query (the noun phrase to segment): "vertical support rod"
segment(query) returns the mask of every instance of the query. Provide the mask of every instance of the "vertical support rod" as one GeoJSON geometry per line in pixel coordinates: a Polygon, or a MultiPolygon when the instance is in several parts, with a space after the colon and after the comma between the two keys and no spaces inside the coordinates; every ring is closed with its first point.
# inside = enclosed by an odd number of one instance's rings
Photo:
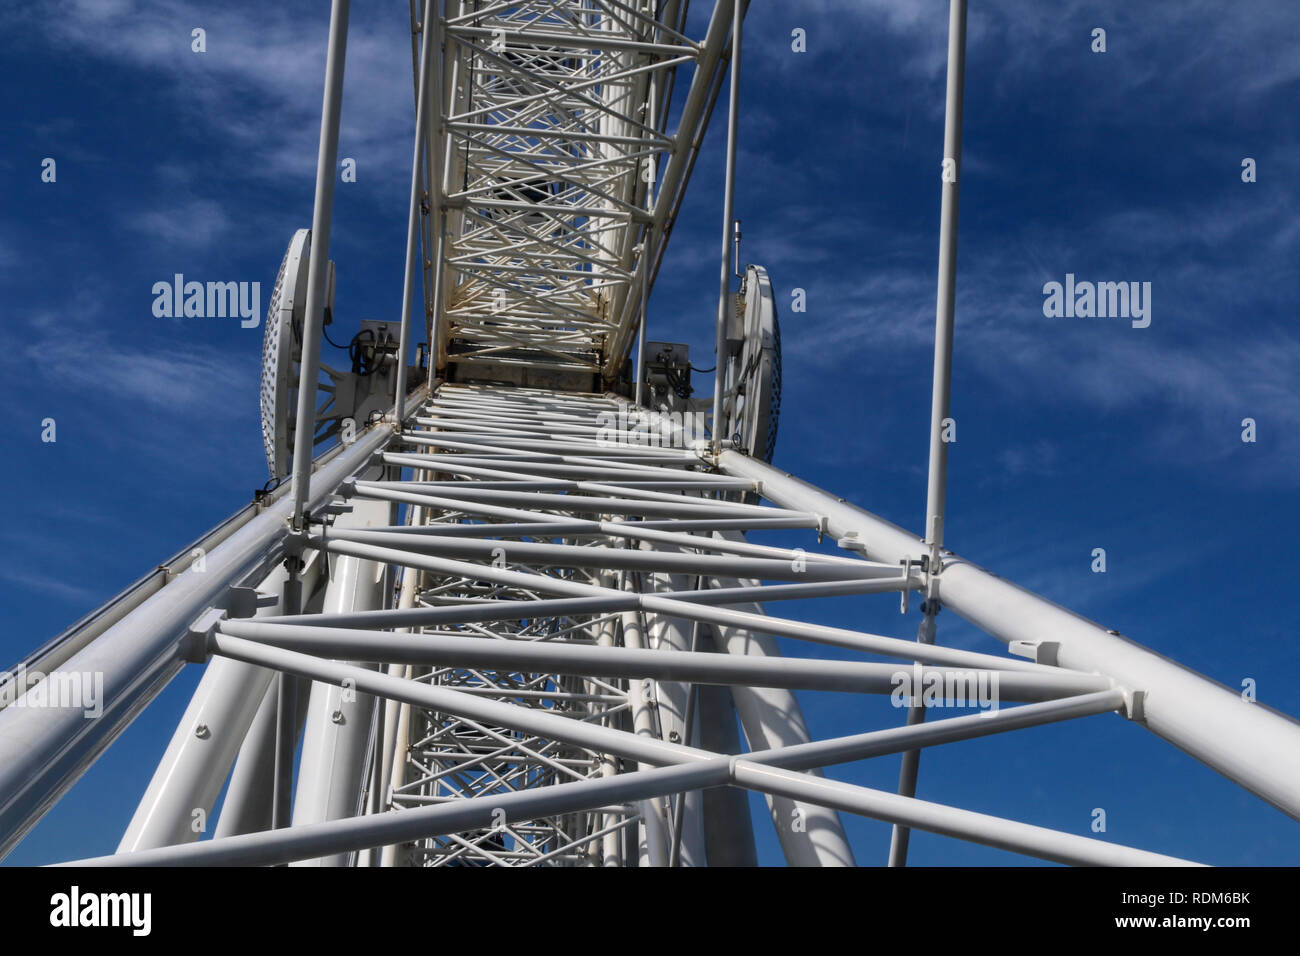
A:
{"type": "Polygon", "coordinates": [[[309,492],[316,426],[317,381],[319,376],[323,310],[328,265],[334,184],[337,173],[338,138],[349,13],[349,0],[332,0],[324,94],[319,144],[307,293],[305,311],[294,449],[292,489],[294,505],[292,524],[295,531],[303,527],[303,513],[309,492]]]}
{"type": "Polygon", "coordinates": [[[276,733],[274,757],[275,771],[273,782],[272,829],[280,829],[290,825],[292,804],[291,799],[293,788],[293,764],[296,740],[297,678],[283,672],[276,677],[276,733]]]}
{"type": "Polygon", "coordinates": [[[714,456],[720,452],[721,430],[724,425],[722,402],[726,345],[725,340],[726,322],[729,303],[732,232],[739,103],[739,81],[742,28],[745,5],[737,0],[733,7],[727,152],[726,157],[719,296],[715,342],[716,365],[713,402],[712,447],[714,456]]]}
{"type": "MultiPolygon", "coordinates": [[[[902,796],[915,798],[919,768],[920,750],[908,750],[902,754],[898,792],[902,796]]],[[[888,864],[892,867],[902,867],[906,865],[910,838],[910,827],[894,823],[892,830],[888,864]]],[[[924,608],[924,616],[918,631],[917,641],[926,644],[934,644],[936,631],[935,606],[928,599],[924,608]]],[[[914,695],[909,701],[906,724],[910,727],[925,722],[927,711],[921,698],[914,690],[914,695]]]]}
{"type": "MultiPolygon", "coordinates": [[[[382,750],[377,774],[376,787],[380,792],[379,812],[387,812],[390,793],[403,772],[398,768],[404,765],[406,742],[409,736],[406,728],[410,713],[408,705],[389,699],[383,703],[383,738],[376,743],[382,750]]],[[[422,574],[418,569],[404,567],[398,608],[406,610],[414,607],[422,574]]],[[[377,858],[380,866],[389,867],[395,866],[399,856],[397,845],[388,845],[379,849],[377,858]]],[[[425,523],[425,510],[419,506],[414,506],[409,510],[408,527],[419,527],[425,523]]],[[[406,665],[389,664],[387,670],[389,677],[412,678],[412,668],[406,665]]],[[[420,469],[412,475],[415,480],[427,480],[432,474],[420,469]]],[[[395,633],[410,633],[410,627],[395,629],[395,633]]]]}
{"type": "Polygon", "coordinates": [[[646,359],[645,353],[647,332],[649,285],[649,256],[647,255],[648,231],[639,248],[639,271],[641,275],[640,295],[641,299],[641,311],[636,350],[635,377],[635,404],[638,409],[644,406],[645,369],[646,359]]]}
{"type": "MultiPolygon", "coordinates": [[[[433,90],[426,148],[429,164],[431,235],[434,248],[431,255],[433,284],[431,314],[427,316],[429,352],[428,378],[431,386],[447,359],[442,340],[443,306],[449,291],[443,287],[448,278],[444,274],[447,238],[447,227],[443,198],[446,194],[453,164],[453,144],[451,138],[442,136],[443,112],[445,106],[451,113],[462,82],[460,57],[442,56],[430,77],[433,90]]],[[[436,16],[438,0],[434,0],[437,49],[443,44],[442,21],[436,16]]],[[[461,0],[454,13],[457,17],[465,12],[465,3],[461,0]]],[[[453,14],[449,0],[444,10],[450,18],[453,14]]]]}
{"type": "MultiPolygon", "coordinates": [[[[652,230],[648,225],[643,232],[638,255],[638,269],[640,280],[641,315],[638,332],[635,373],[635,403],[638,408],[643,406],[645,380],[645,352],[647,335],[649,290],[651,278],[650,257],[650,241],[652,230]]],[[[654,187],[657,180],[657,161],[653,153],[646,157],[649,173],[645,189],[645,210],[652,215],[655,205],[655,194],[654,187]]],[[[655,83],[652,79],[648,84],[646,107],[646,117],[647,125],[654,122],[656,114],[656,90],[655,83]]]]}
{"type": "MultiPolygon", "coordinates": [[[[680,867],[684,810],[687,793],[676,793],[673,805],[672,830],[672,838],[668,867],[680,867]]],[[[689,746],[693,746],[693,726],[699,690],[699,685],[693,683],[688,686],[688,697],[683,723],[683,742],[689,746]]],[[[692,630],[689,649],[692,654],[698,653],[701,621],[695,620],[692,625],[692,630]]],[[[702,584],[702,576],[696,576],[695,590],[699,590],[702,584]]]]}
{"type": "MultiPolygon", "coordinates": [[[[275,678],[276,726],[272,788],[272,829],[290,826],[293,780],[293,763],[296,746],[298,677],[281,671],[275,678]]],[[[301,577],[301,560],[296,556],[291,556],[285,560],[288,575],[283,594],[283,606],[285,615],[301,614],[303,601],[303,585],[301,577]]]]}
{"type": "MultiPolygon", "coordinates": [[[[967,0],[950,0],[948,56],[939,257],[936,304],[936,325],[926,517],[926,543],[929,549],[929,578],[918,642],[934,644],[939,605],[937,588],[946,509],[946,483],[948,443],[944,438],[944,421],[949,417],[950,405],[961,150],[967,0]]],[[[900,773],[899,794],[910,797],[915,796],[920,756],[920,750],[904,752],[900,773]]],[[[892,868],[906,866],[911,829],[895,824],[892,831],[889,864],[892,868]]],[[[925,708],[914,699],[906,720],[909,726],[925,721],[925,708]]]]}
{"type": "Polygon", "coordinates": [[[444,218],[439,213],[434,234],[433,280],[434,286],[432,309],[433,313],[429,321],[430,331],[429,335],[430,363],[429,374],[430,390],[440,368],[445,365],[447,356],[442,352],[441,345],[443,336],[442,327],[445,316],[443,306],[445,295],[444,280],[447,231],[444,218]]]}
{"type": "Polygon", "coordinates": [[[943,423],[949,416],[950,404],[954,309],[963,100],[967,0],[950,0],[949,34],[940,238],[936,310],[936,323],[926,520],[926,542],[930,548],[932,573],[938,566],[938,558],[943,539],[946,504],[946,481],[948,450],[943,423]]]}
{"type": "Polygon", "coordinates": [[[428,114],[431,107],[430,65],[437,38],[435,0],[425,0],[421,32],[422,38],[419,72],[419,80],[408,214],[408,225],[399,344],[395,381],[394,422],[400,429],[407,383],[411,322],[410,313],[413,294],[416,260],[419,253],[419,236],[422,176],[428,114]]]}

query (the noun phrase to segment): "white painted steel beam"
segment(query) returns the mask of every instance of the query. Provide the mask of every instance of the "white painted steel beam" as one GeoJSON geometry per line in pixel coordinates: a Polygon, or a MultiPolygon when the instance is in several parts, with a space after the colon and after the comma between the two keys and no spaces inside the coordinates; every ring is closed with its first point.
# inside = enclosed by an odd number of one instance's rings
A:
{"type": "MultiPolygon", "coordinates": [[[[222,541],[205,556],[205,573],[181,573],[62,664],[63,671],[103,675],[104,713],[96,720],[86,720],[78,709],[7,707],[0,711],[0,853],[7,853],[12,847],[184,665],[182,640],[187,630],[208,608],[224,606],[231,585],[261,581],[284,555],[295,501],[287,494],[222,541]]],[[[341,483],[394,437],[390,428],[371,428],[360,433],[354,444],[321,458],[307,503],[310,510],[320,507],[341,483]]]]}
{"type": "MultiPolygon", "coordinates": [[[[1136,722],[1296,819],[1300,819],[1300,763],[1293,758],[1300,750],[1300,723],[1211,680],[1107,628],[1052,603],[946,550],[939,579],[939,599],[943,605],[1004,643],[1040,648],[1064,668],[1105,675],[1139,698],[1134,702],[1136,722]]],[[[762,482],[764,497],[783,507],[812,511],[824,516],[828,533],[837,537],[855,536],[869,559],[882,562],[918,561],[927,551],[923,539],[773,467],[734,452],[723,451],[720,460],[722,472],[762,482]]],[[[933,649],[915,646],[918,659],[933,649]]]]}

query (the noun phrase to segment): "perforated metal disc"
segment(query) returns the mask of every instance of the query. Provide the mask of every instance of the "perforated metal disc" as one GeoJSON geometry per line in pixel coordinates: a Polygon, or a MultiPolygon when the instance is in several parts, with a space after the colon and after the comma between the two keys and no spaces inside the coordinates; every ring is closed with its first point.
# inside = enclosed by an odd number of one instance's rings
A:
{"type": "Polygon", "coordinates": [[[291,465],[291,448],[296,417],[298,368],[301,346],[298,337],[305,311],[310,241],[310,229],[300,229],[293,236],[283,259],[267,309],[262,356],[260,399],[262,432],[268,469],[272,478],[282,478],[289,473],[291,465]]]}
{"type": "Polygon", "coordinates": [[[780,408],[781,386],[781,352],[780,331],[775,302],[769,277],[764,267],[751,265],[747,267],[744,289],[744,344],[742,348],[739,380],[743,391],[736,398],[732,432],[745,452],[770,463],[775,449],[780,408]]]}

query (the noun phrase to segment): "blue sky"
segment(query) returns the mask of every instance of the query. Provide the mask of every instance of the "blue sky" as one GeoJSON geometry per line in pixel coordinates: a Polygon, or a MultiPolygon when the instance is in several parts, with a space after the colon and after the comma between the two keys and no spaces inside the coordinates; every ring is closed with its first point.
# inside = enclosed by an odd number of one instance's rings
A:
{"type": "MultiPolygon", "coordinates": [[[[1279,3],[974,0],[970,9],[959,249],[947,541],[954,551],[1233,687],[1252,677],[1264,702],[1300,714],[1293,545],[1300,453],[1299,119],[1300,7],[1279,3]],[[1043,317],[1043,284],[1065,278],[1152,282],[1152,323],[1043,317]],[[1107,549],[1108,573],[1089,571],[1094,547],[1107,549]],[[1107,53],[1090,52],[1093,28],[1107,30],[1107,53]],[[1256,159],[1258,182],[1241,182],[1242,158],[1256,159]],[[1258,441],[1240,441],[1244,417],[1257,420],[1258,441]]],[[[261,281],[264,307],[288,238],[310,220],[328,5],[86,0],[42,6],[1,2],[0,73],[0,399],[9,411],[0,442],[12,510],[0,530],[0,657],[4,667],[238,508],[265,479],[256,401],[261,333],[232,319],[155,319],[151,286],[177,272],[202,280],[261,281]],[[192,28],[207,30],[207,53],[190,52],[192,28]],[[57,182],[41,183],[42,158],[57,159],[57,182]],[[57,443],[40,442],[45,417],[57,420],[57,443]]],[[[805,288],[808,312],[782,311],[786,387],[775,463],[894,522],[920,530],[924,501],[937,246],[947,4],[941,0],[756,3],[746,23],[737,212],[744,221],[744,259],[768,267],[781,304],[805,288]],[[792,29],[807,31],[807,53],[791,52],[792,29]]],[[[1221,864],[1293,864],[1300,848],[1296,823],[1117,716],[928,751],[922,762],[919,796],[1087,835],[1094,807],[1107,809],[1108,839],[1221,864]]],[[[398,315],[413,113],[406,3],[370,2],[353,9],[339,156],[357,158],[358,182],[338,186],[331,256],[338,262],[337,314],[343,324],[398,315]]],[[[198,676],[181,676],[7,861],[30,864],[113,849],[198,676]]],[[[696,366],[711,366],[724,125],[715,121],[651,304],[651,338],[690,343],[696,366]]],[[[804,704],[819,735],[892,725],[898,716],[884,701],[808,694],[804,704]]],[[[916,626],[887,597],[781,611],[911,638],[916,626]]],[[[915,864],[1019,864],[1023,858],[916,833],[915,864]]],[[[847,819],[862,863],[884,862],[889,828],[847,819]]],[[[898,761],[886,759],[834,770],[838,778],[893,789],[898,761]]],[[[939,641],[988,650],[1001,646],[945,613],[939,641]]],[[[774,840],[759,826],[763,859],[776,861],[774,840]]]]}

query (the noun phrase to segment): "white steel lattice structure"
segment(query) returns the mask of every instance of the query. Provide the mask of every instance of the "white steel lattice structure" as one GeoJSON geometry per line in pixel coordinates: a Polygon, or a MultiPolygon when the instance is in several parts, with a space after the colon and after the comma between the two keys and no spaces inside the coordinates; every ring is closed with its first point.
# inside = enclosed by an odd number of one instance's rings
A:
{"type": "MultiPolygon", "coordinates": [[[[186,551],[19,663],[0,690],[0,849],[7,852],[183,667],[205,671],[117,852],[93,864],[542,865],[746,865],[757,861],[746,790],[763,794],[787,862],[804,866],[860,863],[839,815],[860,814],[895,825],[889,863],[903,865],[912,827],[1070,864],[1165,865],[1185,860],[914,798],[920,753],[925,747],[1116,712],[1180,748],[1290,815],[1300,819],[1300,725],[988,572],[942,547],[946,450],[937,436],[948,409],[957,200],[956,177],[944,183],[927,533],[919,537],[771,466],[780,348],[767,273],[751,265],[739,298],[729,289],[737,74],[744,5],[718,0],[701,40],[685,36],[686,3],[669,0],[428,1],[413,10],[416,110],[403,311],[394,343],[383,328],[355,341],[354,377],[331,370],[330,416],[354,412],[356,431],[312,460],[321,412],[316,405],[348,2],[333,1],[311,256],[291,292],[304,303],[297,413],[276,412],[290,479],[194,543],[206,554],[204,573],[191,573],[186,551]],[[729,63],[731,100],[717,335],[719,361],[711,422],[672,389],[655,389],[645,348],[645,301],[729,63]],[[951,701],[990,684],[1010,707],[930,721],[911,693],[906,723],[814,740],[796,691],[891,695],[902,674],[951,701]],[[896,601],[921,613],[917,640],[813,623],[780,608],[805,601],[896,601]],[[103,674],[104,715],[15,706],[63,671],[103,674]],[[902,753],[898,793],[834,782],[823,767],[902,753]],[[1011,653],[962,650],[935,643],[940,606],[977,624],[1011,653]],[[408,366],[417,259],[422,262],[430,367],[408,366]],[[824,657],[781,657],[778,638],[835,649],[824,657]],[[194,811],[212,812],[226,791],[210,840],[191,827],[194,811]],[[758,544],[750,534],[780,530],[803,545],[758,544]]],[[[952,0],[945,155],[959,163],[965,1],[952,0]]],[[[669,384],[682,367],[662,360],[669,384]]]]}
{"type": "Polygon", "coordinates": [[[681,34],[687,3],[673,0],[663,3],[453,3],[443,25],[445,97],[437,96],[439,119],[429,130],[434,203],[445,215],[434,234],[439,304],[446,321],[438,338],[439,366],[522,365],[535,375],[541,370],[583,374],[591,384],[614,379],[622,366],[637,315],[640,290],[666,235],[702,130],[704,101],[718,71],[725,21],[700,45],[681,34]],[[677,70],[684,65],[694,66],[697,82],[676,135],[665,130],[677,70]],[[662,169],[665,183],[654,195],[662,169]]]}

